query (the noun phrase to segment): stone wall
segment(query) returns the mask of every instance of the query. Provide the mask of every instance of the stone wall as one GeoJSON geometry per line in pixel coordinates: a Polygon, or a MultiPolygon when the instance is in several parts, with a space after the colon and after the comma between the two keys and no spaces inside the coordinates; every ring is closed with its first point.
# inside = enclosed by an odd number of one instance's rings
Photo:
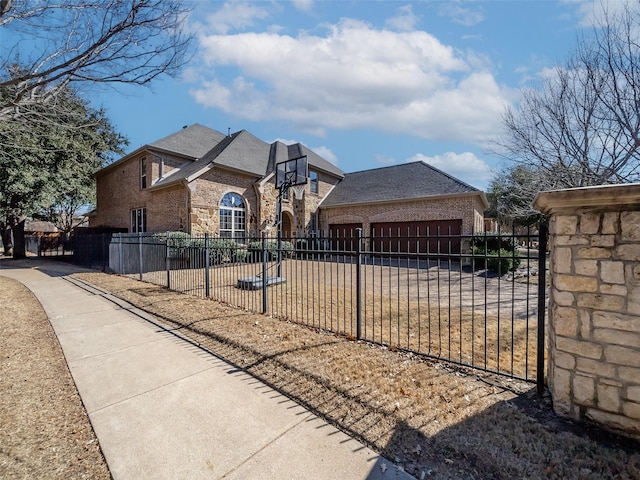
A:
{"type": "Polygon", "coordinates": [[[537,196],[534,206],[550,216],[549,230],[550,266],[548,383],[556,413],[570,418],[598,423],[606,428],[640,439],[640,184],[633,184],[544,192],[537,196]]]}
{"type": "Polygon", "coordinates": [[[215,235],[219,234],[219,204],[224,195],[228,193],[236,193],[240,195],[245,203],[246,213],[246,232],[248,237],[258,237],[257,224],[258,198],[253,184],[257,181],[255,176],[222,168],[213,168],[188,184],[191,197],[190,226],[192,234],[200,234],[209,233],[215,235]]]}

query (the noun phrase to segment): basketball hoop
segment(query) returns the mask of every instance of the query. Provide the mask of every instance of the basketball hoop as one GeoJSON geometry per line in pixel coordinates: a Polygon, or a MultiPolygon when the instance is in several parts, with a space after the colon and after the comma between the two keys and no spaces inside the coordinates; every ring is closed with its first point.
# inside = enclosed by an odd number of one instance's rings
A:
{"type": "Polygon", "coordinates": [[[305,184],[300,184],[302,185],[293,185],[289,187],[294,193],[296,199],[301,200],[303,199],[303,197],[305,190],[305,184]]]}

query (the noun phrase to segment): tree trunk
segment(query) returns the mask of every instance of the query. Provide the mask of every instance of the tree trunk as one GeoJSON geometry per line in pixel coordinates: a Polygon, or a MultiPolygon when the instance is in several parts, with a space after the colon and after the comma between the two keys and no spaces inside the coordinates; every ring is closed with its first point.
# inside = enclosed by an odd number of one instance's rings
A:
{"type": "Polygon", "coordinates": [[[13,223],[12,227],[13,239],[14,243],[13,254],[13,259],[19,259],[26,258],[26,247],[24,230],[25,224],[25,220],[26,219],[22,218],[13,223]]]}
{"type": "Polygon", "coordinates": [[[12,242],[11,229],[7,223],[0,222],[0,235],[2,239],[2,242],[5,256],[9,256],[12,255],[12,250],[13,246],[12,242]]]}

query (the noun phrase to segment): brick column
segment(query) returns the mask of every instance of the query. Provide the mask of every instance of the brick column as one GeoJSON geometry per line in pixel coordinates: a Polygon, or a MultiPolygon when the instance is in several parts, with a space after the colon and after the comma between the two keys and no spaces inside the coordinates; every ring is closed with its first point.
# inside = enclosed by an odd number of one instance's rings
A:
{"type": "Polygon", "coordinates": [[[540,193],[533,205],[549,216],[550,279],[548,345],[548,383],[556,413],[578,420],[594,422],[606,428],[633,437],[640,438],[640,184],[632,184],[576,189],[540,193]]]}

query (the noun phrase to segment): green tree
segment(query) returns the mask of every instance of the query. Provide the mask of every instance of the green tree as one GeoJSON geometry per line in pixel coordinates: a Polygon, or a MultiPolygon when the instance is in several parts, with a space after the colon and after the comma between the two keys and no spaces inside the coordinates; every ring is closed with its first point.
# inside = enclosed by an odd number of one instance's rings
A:
{"type": "Polygon", "coordinates": [[[559,189],[564,187],[553,177],[541,172],[534,166],[515,164],[494,176],[488,188],[487,197],[490,207],[486,213],[487,217],[496,218],[502,224],[511,224],[515,226],[523,226],[532,225],[544,219],[542,214],[533,208],[532,204],[535,197],[539,191],[559,189]]]}
{"type": "Polygon", "coordinates": [[[77,206],[90,203],[93,197],[93,173],[110,161],[117,155],[122,153],[126,140],[113,129],[102,110],[94,110],[69,87],[59,92],[55,103],[43,103],[33,107],[27,118],[31,127],[27,128],[24,118],[0,122],[0,184],[4,185],[0,192],[0,217],[5,225],[12,230],[14,242],[13,258],[25,257],[24,232],[24,222],[27,217],[53,211],[60,211],[60,205],[64,204],[77,206]]]}

